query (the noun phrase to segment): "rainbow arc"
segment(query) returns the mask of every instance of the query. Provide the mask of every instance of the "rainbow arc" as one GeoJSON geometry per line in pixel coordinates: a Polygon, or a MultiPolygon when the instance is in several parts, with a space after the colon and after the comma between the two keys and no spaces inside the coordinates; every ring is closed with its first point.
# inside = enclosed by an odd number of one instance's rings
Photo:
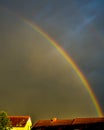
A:
{"type": "Polygon", "coordinates": [[[15,16],[16,16],[20,19],[30,27],[37,32],[43,37],[49,41],[50,44],[51,42],[51,45],[55,47],[57,50],[64,58],[72,67],[75,72],[79,77],[83,84],[85,88],[88,92],[96,109],[97,114],[101,117],[103,116],[103,112],[102,111],[95,95],[91,88],[91,87],[81,71],[77,65],[73,60],[65,51],[61,46],[58,46],[60,45],[56,42],[47,34],[40,28],[34,23],[24,18],[17,14],[12,12],[6,8],[3,8],[7,10],[15,16]]]}

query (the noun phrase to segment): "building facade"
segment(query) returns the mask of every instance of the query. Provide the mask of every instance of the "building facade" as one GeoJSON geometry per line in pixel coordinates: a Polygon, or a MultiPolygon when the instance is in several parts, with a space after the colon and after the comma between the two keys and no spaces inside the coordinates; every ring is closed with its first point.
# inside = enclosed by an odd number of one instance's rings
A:
{"type": "Polygon", "coordinates": [[[11,122],[12,126],[12,130],[31,130],[32,124],[32,122],[30,116],[9,116],[9,118],[11,122]]]}
{"type": "Polygon", "coordinates": [[[77,118],[70,120],[41,120],[36,123],[33,125],[31,130],[104,130],[104,118],[100,118],[101,117],[97,118],[77,118]]]}

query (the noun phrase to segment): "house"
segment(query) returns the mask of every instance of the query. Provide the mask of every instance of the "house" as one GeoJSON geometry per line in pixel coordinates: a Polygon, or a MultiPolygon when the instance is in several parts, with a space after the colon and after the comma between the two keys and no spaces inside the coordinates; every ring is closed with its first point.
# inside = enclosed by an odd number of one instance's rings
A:
{"type": "Polygon", "coordinates": [[[50,120],[41,120],[36,123],[33,125],[31,130],[104,130],[104,119],[103,117],[100,117],[96,118],[77,118],[70,120],[61,120],[54,118],[56,119],[50,120]]]}
{"type": "Polygon", "coordinates": [[[99,130],[104,130],[104,118],[102,117],[96,117],[92,118],[75,118],[73,121],[72,126],[74,129],[78,129],[83,130],[83,129],[90,130],[88,129],[92,130],[90,129],[99,130]]]}
{"type": "Polygon", "coordinates": [[[9,116],[9,118],[11,122],[12,126],[12,130],[31,130],[32,123],[31,120],[30,116],[9,116]]]}
{"type": "Polygon", "coordinates": [[[61,120],[54,118],[50,120],[39,120],[38,122],[33,125],[31,130],[58,130],[69,129],[70,130],[71,129],[71,125],[73,121],[74,120],[61,120]]]}

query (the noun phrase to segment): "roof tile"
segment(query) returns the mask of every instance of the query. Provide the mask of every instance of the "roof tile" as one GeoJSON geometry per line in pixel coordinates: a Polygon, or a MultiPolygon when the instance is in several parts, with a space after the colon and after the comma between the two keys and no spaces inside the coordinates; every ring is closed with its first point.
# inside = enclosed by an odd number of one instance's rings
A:
{"type": "Polygon", "coordinates": [[[93,124],[100,123],[104,123],[104,118],[102,117],[100,118],[75,118],[73,121],[72,125],[76,125],[87,124],[93,124]]]}
{"type": "Polygon", "coordinates": [[[30,117],[28,116],[9,116],[9,118],[13,127],[24,127],[25,126],[27,122],[30,117]]]}
{"type": "Polygon", "coordinates": [[[73,120],[61,120],[57,119],[59,120],[40,120],[32,126],[36,128],[36,127],[40,128],[38,127],[44,127],[57,126],[62,126],[67,125],[67,126],[71,125],[73,120]]]}

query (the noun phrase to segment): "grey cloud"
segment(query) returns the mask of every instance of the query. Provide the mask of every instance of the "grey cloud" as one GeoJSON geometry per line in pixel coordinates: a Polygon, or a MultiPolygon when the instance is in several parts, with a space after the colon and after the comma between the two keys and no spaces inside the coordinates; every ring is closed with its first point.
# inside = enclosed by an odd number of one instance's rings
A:
{"type": "Polygon", "coordinates": [[[67,118],[75,116],[96,116],[97,114],[94,104],[92,102],[91,98],[88,93],[80,79],[73,70],[72,68],[57,50],[52,46],[48,40],[43,37],[37,32],[28,26],[19,19],[14,16],[9,12],[5,12],[5,10],[1,10],[0,17],[1,20],[0,27],[3,31],[0,36],[0,94],[1,95],[0,102],[0,108],[8,111],[12,115],[16,115],[29,114],[32,116],[33,120],[47,118],[51,118],[52,116],[56,116],[60,118],[67,118]],[[89,109],[85,108],[89,105],[89,109]],[[87,103],[85,102],[87,99],[87,103]],[[5,22],[8,21],[8,23],[5,22]]]}

